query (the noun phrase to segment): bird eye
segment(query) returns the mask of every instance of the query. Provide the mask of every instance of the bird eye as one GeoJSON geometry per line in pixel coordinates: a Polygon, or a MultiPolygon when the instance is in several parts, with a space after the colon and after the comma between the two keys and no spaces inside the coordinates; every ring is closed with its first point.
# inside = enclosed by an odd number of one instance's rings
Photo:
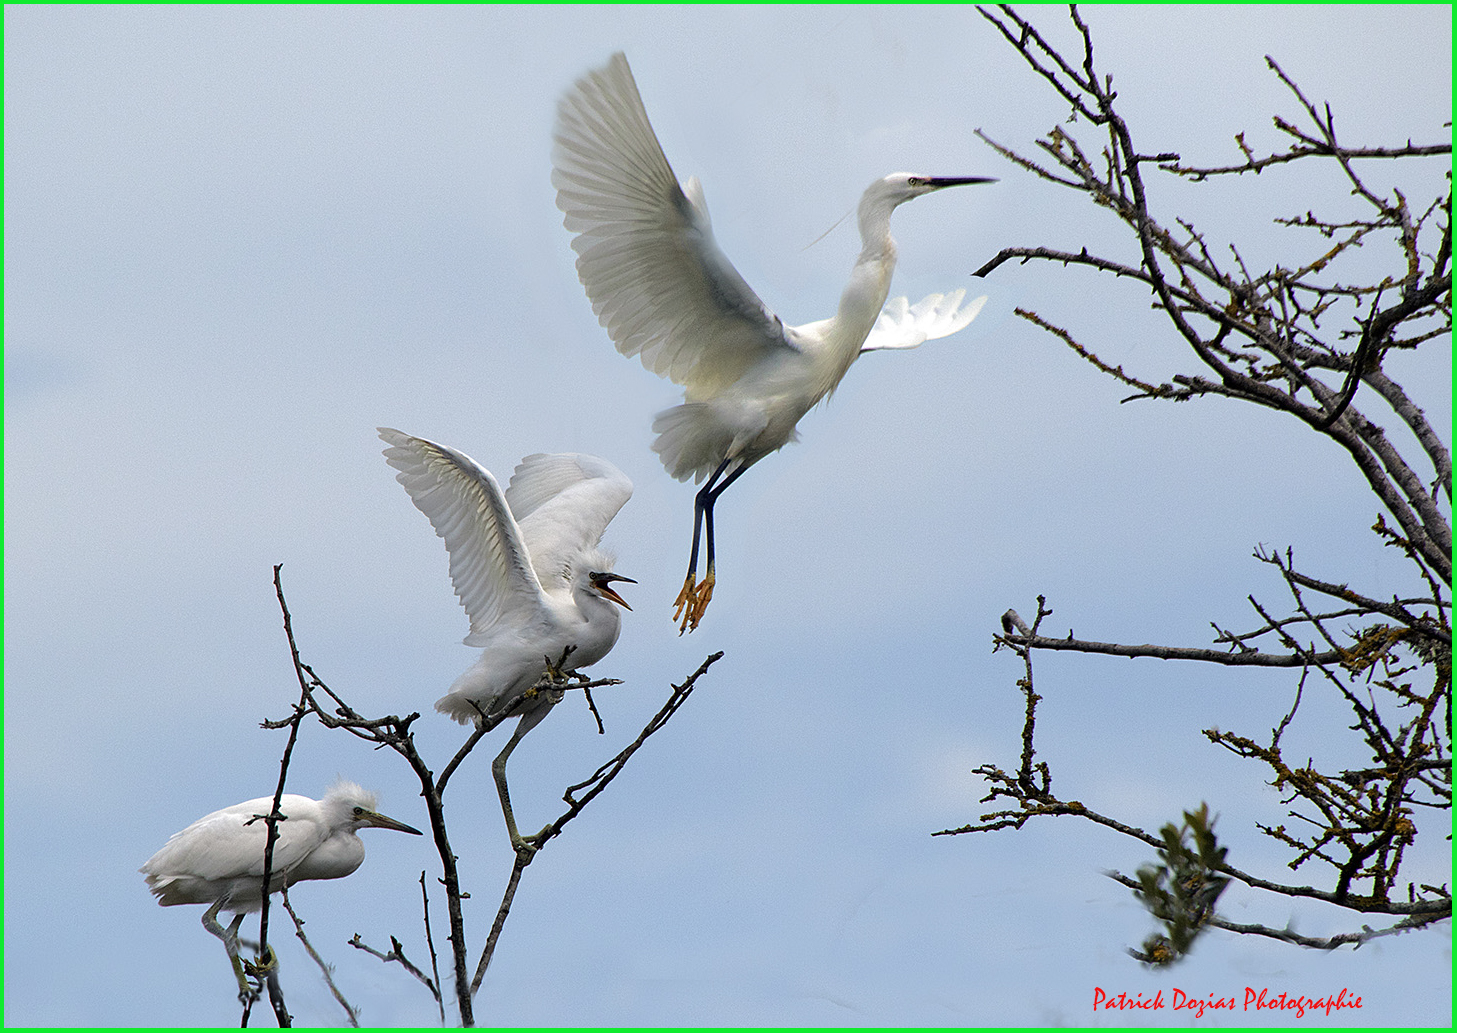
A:
{"type": "Polygon", "coordinates": [[[364,808],[361,806],[356,806],[352,809],[355,816],[361,816],[364,812],[364,808]]]}

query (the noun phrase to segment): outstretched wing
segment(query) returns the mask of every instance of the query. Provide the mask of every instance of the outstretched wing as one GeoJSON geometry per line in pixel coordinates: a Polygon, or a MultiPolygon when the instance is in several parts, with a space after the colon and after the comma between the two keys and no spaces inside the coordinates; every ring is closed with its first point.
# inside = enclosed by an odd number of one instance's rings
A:
{"type": "Polygon", "coordinates": [[[597,546],[607,526],[632,494],[631,481],[614,465],[598,457],[585,454],[535,454],[527,457],[517,466],[504,495],[517,521],[538,577],[545,588],[566,588],[570,580],[569,564],[578,555],[597,546]]]}
{"type": "Polygon", "coordinates": [[[624,54],[616,52],[605,67],[582,76],[560,101],[554,139],[552,180],[566,227],[573,232],[578,273],[600,322],[624,356],[638,355],[646,368],[694,391],[713,391],[733,383],[768,351],[789,346],[781,325],[717,247],[697,179],[689,179],[686,191],[680,186],[654,134],[624,54]]]}
{"type": "Polygon", "coordinates": [[[875,350],[913,348],[927,340],[948,336],[966,327],[977,315],[988,300],[988,295],[981,295],[962,306],[965,289],[959,288],[948,294],[931,294],[912,306],[904,296],[891,299],[885,306],[861,349],[861,353],[875,350]]]}
{"type": "Polygon", "coordinates": [[[397,478],[446,544],[453,586],[471,621],[471,632],[464,640],[467,645],[485,645],[485,634],[507,614],[536,613],[542,605],[541,588],[522,534],[494,477],[468,456],[447,447],[388,428],[379,428],[379,436],[391,446],[383,451],[388,463],[398,471],[397,478]]]}

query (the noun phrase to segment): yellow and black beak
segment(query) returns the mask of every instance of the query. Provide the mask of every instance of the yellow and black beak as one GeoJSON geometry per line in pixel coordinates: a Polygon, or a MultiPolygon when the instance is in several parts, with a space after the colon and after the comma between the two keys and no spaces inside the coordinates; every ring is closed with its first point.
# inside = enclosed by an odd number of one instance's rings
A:
{"type": "Polygon", "coordinates": [[[609,572],[589,572],[589,579],[592,586],[597,591],[605,598],[617,603],[626,609],[631,610],[630,605],[616,592],[610,586],[611,582],[618,581],[636,584],[636,580],[609,572]]]}

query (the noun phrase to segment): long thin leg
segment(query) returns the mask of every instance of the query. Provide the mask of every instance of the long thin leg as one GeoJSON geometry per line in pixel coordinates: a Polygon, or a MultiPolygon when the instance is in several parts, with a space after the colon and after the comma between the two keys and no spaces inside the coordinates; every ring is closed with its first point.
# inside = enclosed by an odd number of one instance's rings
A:
{"type": "MultiPolygon", "coordinates": [[[[682,618],[679,634],[697,627],[698,620],[692,620],[692,627],[689,626],[691,615],[697,607],[697,593],[696,578],[700,541],[700,537],[705,511],[709,511],[709,525],[711,529],[711,515],[712,499],[716,496],[715,485],[733,460],[727,457],[720,464],[704,486],[695,496],[694,529],[688,571],[682,588],[674,603],[675,611],[672,619],[677,622],[682,618]]],[[[710,558],[713,551],[710,545],[710,558]]]]}
{"type": "Polygon", "coordinates": [[[712,598],[715,581],[715,541],[713,525],[713,509],[718,497],[749,467],[740,465],[720,484],[707,493],[707,500],[704,509],[707,551],[707,566],[704,580],[697,587],[693,594],[693,599],[684,623],[688,630],[695,630],[712,598]]]}
{"type": "Polygon", "coordinates": [[[226,902],[225,898],[216,902],[206,910],[202,917],[203,927],[223,942],[237,979],[239,987],[239,1000],[245,1003],[257,997],[257,991],[246,977],[243,965],[238,952],[238,933],[244,918],[244,913],[238,913],[226,931],[217,922],[217,915],[226,902]]]}
{"type": "Polygon", "coordinates": [[[520,851],[523,847],[535,848],[535,844],[530,842],[519,834],[510,804],[506,776],[506,767],[509,756],[523,737],[543,719],[552,707],[548,704],[523,715],[509,741],[492,763],[492,772],[496,782],[505,820],[513,849],[520,851]]]}

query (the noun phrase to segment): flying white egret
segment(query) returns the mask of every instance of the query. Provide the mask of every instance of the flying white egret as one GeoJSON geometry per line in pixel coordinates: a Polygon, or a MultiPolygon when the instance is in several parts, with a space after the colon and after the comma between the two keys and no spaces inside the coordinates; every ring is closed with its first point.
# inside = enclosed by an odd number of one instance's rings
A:
{"type": "Polygon", "coordinates": [[[481,656],[434,706],[463,724],[473,722],[489,729],[510,717],[521,716],[518,727],[492,766],[513,848],[529,842],[517,833],[505,779],[505,762],[516,745],[562,697],[561,689],[534,690],[551,665],[567,672],[596,663],[614,647],[620,633],[620,615],[614,605],[631,608],[610,585],[634,580],[612,572],[613,558],[597,548],[608,524],[631,496],[633,484],[614,465],[598,457],[581,454],[535,454],[522,459],[503,494],[493,475],[462,452],[388,428],[378,428],[387,462],[398,471],[397,478],[446,544],[454,590],[471,621],[465,645],[484,647],[481,656]]]}
{"type": "MultiPolygon", "coordinates": [[[[161,905],[210,904],[202,918],[203,927],[224,942],[244,997],[251,993],[237,951],[237,935],[245,914],[260,910],[268,823],[262,819],[272,811],[273,796],[250,800],[212,812],[176,834],[139,869],[161,905]],[[236,914],[228,929],[221,928],[215,918],[222,909],[236,914]]],[[[286,819],[278,823],[269,888],[272,893],[301,881],[342,878],[354,872],[365,858],[365,846],[355,833],[362,827],[388,828],[420,836],[419,830],[377,812],[376,796],[351,782],[341,781],[332,786],[321,801],[290,793],[282,796],[279,809],[286,819]]]]}
{"type": "Polygon", "coordinates": [[[963,306],[964,291],[933,295],[911,307],[900,297],[884,308],[897,252],[888,227],[892,210],[905,201],[950,186],[994,181],[983,177],[941,177],[896,173],[870,184],[858,206],[862,248],[833,318],[787,327],[762,302],[716,246],[700,183],[695,176],[680,186],[656,138],[624,55],[616,52],[605,66],[580,78],[558,104],[552,179],[566,227],[573,232],[577,271],[600,322],[624,355],[638,355],[646,368],[685,387],[685,403],[657,414],[653,447],[674,479],[707,482],[696,495],[693,542],[687,577],[674,605],[681,632],[696,628],[712,596],[715,581],[713,507],[719,495],[758,460],[797,439],[796,423],[831,392],[863,351],[911,347],[966,327],[987,300],[984,295],[963,306]],[[704,581],[696,583],[700,531],[706,531],[707,565],[704,581]]]}

